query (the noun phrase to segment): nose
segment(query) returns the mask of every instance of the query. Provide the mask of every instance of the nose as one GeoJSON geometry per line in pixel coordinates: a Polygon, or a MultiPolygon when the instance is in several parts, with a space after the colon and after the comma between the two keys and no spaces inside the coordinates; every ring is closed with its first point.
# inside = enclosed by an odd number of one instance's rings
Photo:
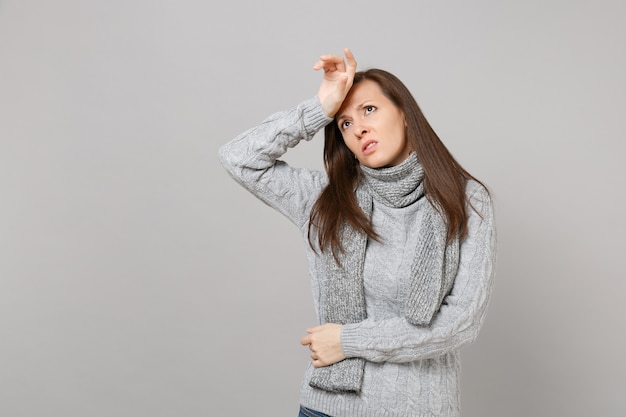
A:
{"type": "Polygon", "coordinates": [[[369,130],[368,129],[366,126],[359,124],[354,126],[354,134],[359,138],[363,137],[369,130]]]}

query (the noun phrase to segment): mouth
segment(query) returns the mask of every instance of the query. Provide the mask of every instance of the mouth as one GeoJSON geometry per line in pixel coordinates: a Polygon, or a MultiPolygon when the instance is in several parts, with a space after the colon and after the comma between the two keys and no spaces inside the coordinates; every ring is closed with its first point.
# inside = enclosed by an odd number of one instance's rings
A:
{"type": "Polygon", "coordinates": [[[363,145],[361,149],[363,154],[367,155],[373,152],[376,148],[378,142],[375,140],[367,140],[363,145]]]}

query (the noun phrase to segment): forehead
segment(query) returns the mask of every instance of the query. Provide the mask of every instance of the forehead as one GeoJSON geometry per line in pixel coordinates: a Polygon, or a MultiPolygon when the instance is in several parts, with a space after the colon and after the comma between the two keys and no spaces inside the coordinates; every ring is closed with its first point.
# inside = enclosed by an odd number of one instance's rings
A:
{"type": "Polygon", "coordinates": [[[340,109],[339,113],[349,112],[351,110],[357,110],[365,102],[372,100],[389,100],[383,93],[380,87],[376,82],[369,80],[364,80],[352,87],[349,92],[340,109]]]}

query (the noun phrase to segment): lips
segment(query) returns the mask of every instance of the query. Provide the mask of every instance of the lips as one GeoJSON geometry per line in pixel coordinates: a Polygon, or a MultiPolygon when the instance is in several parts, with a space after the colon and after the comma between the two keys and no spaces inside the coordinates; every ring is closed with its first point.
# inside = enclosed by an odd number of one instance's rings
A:
{"type": "Polygon", "coordinates": [[[361,149],[363,154],[366,155],[370,154],[370,153],[374,152],[378,142],[375,140],[366,140],[368,141],[364,142],[361,149]]]}

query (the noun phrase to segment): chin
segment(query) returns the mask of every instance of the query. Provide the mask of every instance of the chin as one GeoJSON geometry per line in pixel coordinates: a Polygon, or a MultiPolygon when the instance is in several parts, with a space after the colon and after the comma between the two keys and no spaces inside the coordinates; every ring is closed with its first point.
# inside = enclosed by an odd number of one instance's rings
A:
{"type": "Polygon", "coordinates": [[[392,165],[388,163],[384,162],[369,161],[365,162],[361,161],[361,163],[369,168],[375,169],[391,167],[392,165]]]}

